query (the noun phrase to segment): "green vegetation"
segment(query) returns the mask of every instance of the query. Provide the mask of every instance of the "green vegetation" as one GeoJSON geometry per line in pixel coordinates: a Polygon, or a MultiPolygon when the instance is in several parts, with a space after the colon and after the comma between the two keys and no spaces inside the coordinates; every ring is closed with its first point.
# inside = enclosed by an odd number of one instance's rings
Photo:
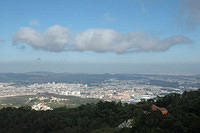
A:
{"type": "Polygon", "coordinates": [[[32,110],[27,106],[19,108],[14,108],[10,107],[1,109],[0,112],[0,133],[67,133],[198,133],[200,130],[200,90],[196,90],[198,91],[185,92],[181,95],[177,94],[170,94],[164,97],[159,97],[155,100],[143,101],[137,104],[126,104],[111,102],[103,102],[101,101],[95,104],[96,103],[85,104],[75,108],[68,108],[64,107],[58,108],[52,111],[36,111],[32,110]],[[164,115],[159,111],[151,111],[151,105],[154,104],[161,107],[168,108],[168,114],[164,115]],[[122,128],[117,127],[122,123],[131,119],[131,126],[122,128]]]}
{"type": "Polygon", "coordinates": [[[81,105],[82,104],[92,103],[96,103],[100,100],[96,99],[90,98],[82,98],[73,96],[69,96],[59,95],[53,94],[55,95],[47,95],[43,96],[37,95],[17,96],[7,97],[1,97],[0,100],[0,108],[7,107],[20,107],[25,105],[26,106],[31,106],[35,104],[42,103],[43,103],[48,106],[52,108],[56,108],[65,106],[70,108],[75,107],[77,107],[81,105]],[[54,100],[54,102],[51,102],[52,98],[53,97],[58,99],[58,100],[54,100]],[[40,100],[41,97],[45,97],[47,99],[43,100],[40,100]],[[59,100],[60,99],[65,99],[63,100],[59,100]],[[29,99],[31,98],[32,100],[29,99]]]}
{"type": "Polygon", "coordinates": [[[5,107],[10,107],[10,106],[14,107],[18,107],[26,104],[26,100],[27,101],[29,97],[32,97],[30,96],[13,96],[11,97],[1,97],[0,100],[0,108],[5,107]]]}

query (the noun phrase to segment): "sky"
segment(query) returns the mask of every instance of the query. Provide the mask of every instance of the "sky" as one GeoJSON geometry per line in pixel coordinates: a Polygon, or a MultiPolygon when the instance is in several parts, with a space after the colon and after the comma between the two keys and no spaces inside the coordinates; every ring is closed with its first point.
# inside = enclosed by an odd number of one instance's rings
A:
{"type": "Polygon", "coordinates": [[[200,0],[0,0],[0,72],[17,72],[44,71],[60,72],[81,73],[157,73],[180,74],[200,74],[200,0]]]}

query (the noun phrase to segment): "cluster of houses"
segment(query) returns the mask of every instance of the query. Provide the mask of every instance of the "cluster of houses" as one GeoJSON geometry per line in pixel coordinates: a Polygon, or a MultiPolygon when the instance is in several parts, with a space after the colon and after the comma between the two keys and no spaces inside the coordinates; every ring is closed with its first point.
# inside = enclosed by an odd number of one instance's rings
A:
{"type": "Polygon", "coordinates": [[[49,110],[54,110],[52,108],[47,106],[43,103],[38,103],[40,104],[34,105],[33,104],[32,109],[37,111],[42,110],[44,111],[49,110]]]}

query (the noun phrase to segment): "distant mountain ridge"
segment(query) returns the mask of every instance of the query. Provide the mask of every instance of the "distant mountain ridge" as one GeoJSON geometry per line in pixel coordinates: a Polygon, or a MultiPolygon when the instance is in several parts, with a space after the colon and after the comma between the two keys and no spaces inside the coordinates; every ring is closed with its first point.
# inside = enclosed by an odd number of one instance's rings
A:
{"type": "MultiPolygon", "coordinates": [[[[13,82],[17,84],[26,84],[39,83],[56,82],[63,83],[61,82],[70,83],[79,83],[91,85],[95,83],[97,84],[109,79],[126,80],[149,80],[149,83],[153,85],[160,85],[164,87],[177,87],[179,86],[177,82],[168,82],[164,79],[182,79],[189,78],[200,79],[200,75],[184,75],[186,76],[180,75],[167,75],[139,74],[112,74],[108,73],[102,74],[89,74],[79,73],[75,74],[71,73],[61,73],[47,72],[43,72],[37,71],[39,72],[16,73],[0,73],[0,82],[13,82]]],[[[194,86],[200,86],[199,84],[198,84],[194,86]]]]}

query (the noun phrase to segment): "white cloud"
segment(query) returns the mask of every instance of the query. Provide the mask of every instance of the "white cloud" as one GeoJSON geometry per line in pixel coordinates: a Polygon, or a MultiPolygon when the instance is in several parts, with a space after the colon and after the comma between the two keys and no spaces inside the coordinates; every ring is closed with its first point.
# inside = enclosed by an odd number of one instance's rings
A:
{"type": "Polygon", "coordinates": [[[182,36],[173,36],[168,38],[162,39],[161,39],[157,37],[152,37],[148,36],[145,32],[132,32],[125,34],[118,32],[115,31],[111,29],[90,29],[85,31],[84,31],[77,34],[75,38],[75,42],[74,49],[76,50],[85,51],[106,52],[113,52],[122,53],[140,51],[148,52],[151,51],[163,51],[167,50],[173,46],[175,45],[182,44],[190,43],[192,41],[186,37],[182,36]]]}
{"type": "Polygon", "coordinates": [[[37,20],[31,20],[29,24],[32,26],[40,26],[40,22],[37,20]]]}
{"type": "Polygon", "coordinates": [[[73,36],[71,34],[69,30],[62,26],[57,25],[50,27],[43,33],[40,32],[28,27],[23,27],[18,30],[13,37],[13,44],[19,44],[20,42],[25,43],[31,46],[36,49],[38,49],[55,52],[68,51],[83,51],[106,52],[124,53],[129,52],[139,52],[144,51],[142,52],[157,51],[165,51],[174,46],[175,45],[184,44],[188,44],[192,42],[189,38],[182,36],[173,36],[166,38],[162,39],[158,37],[146,35],[148,34],[144,32],[135,32],[123,33],[110,29],[105,29],[101,28],[97,29],[90,29],[80,32],[73,36]]]}
{"type": "Polygon", "coordinates": [[[73,49],[83,51],[94,51],[99,52],[114,51],[118,51],[118,46],[116,46],[120,44],[116,43],[115,42],[119,40],[120,42],[121,33],[115,32],[114,30],[110,29],[90,29],[79,33],[76,35],[74,41],[75,45],[73,45],[73,49]]]}
{"type": "Polygon", "coordinates": [[[50,27],[43,33],[40,32],[28,27],[23,27],[18,30],[13,37],[13,44],[17,44],[21,42],[24,43],[28,44],[34,48],[37,49],[41,49],[43,50],[57,52],[64,51],[66,46],[69,44],[70,40],[70,33],[68,29],[62,26],[57,25],[53,25],[55,26],[50,27]]]}

